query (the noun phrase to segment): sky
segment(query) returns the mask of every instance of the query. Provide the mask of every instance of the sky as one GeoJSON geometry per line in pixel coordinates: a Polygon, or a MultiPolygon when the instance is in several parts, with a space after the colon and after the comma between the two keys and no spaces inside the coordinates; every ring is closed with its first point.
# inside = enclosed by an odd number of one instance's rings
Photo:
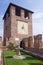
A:
{"type": "Polygon", "coordinates": [[[33,34],[33,35],[42,34],[43,36],[43,0],[0,0],[0,36],[2,36],[3,37],[4,25],[3,17],[6,10],[10,2],[11,2],[25,8],[30,10],[34,12],[34,14],[32,16],[32,28],[33,32],[32,30],[33,34]]]}

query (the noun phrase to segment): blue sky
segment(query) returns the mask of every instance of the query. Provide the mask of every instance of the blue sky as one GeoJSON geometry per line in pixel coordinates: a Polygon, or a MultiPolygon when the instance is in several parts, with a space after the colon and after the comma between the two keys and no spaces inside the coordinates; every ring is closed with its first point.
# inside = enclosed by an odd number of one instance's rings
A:
{"type": "Polygon", "coordinates": [[[0,36],[3,36],[3,30],[4,24],[3,19],[2,19],[5,12],[10,2],[11,2],[18,5],[33,11],[34,13],[32,16],[32,20],[33,24],[32,22],[33,31],[33,35],[42,34],[43,34],[43,0],[0,0],[0,36]]]}

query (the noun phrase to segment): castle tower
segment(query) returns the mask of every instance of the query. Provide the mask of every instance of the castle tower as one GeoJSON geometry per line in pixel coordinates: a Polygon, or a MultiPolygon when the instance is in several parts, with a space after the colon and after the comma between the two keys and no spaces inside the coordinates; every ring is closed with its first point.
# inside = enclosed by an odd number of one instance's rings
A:
{"type": "Polygon", "coordinates": [[[19,43],[16,43],[15,39],[19,38],[20,40],[20,41],[24,38],[26,38],[30,36],[32,36],[32,14],[33,12],[29,10],[14,4],[10,3],[5,13],[3,18],[4,22],[4,45],[8,45],[9,43],[10,42],[18,44],[19,43]]]}

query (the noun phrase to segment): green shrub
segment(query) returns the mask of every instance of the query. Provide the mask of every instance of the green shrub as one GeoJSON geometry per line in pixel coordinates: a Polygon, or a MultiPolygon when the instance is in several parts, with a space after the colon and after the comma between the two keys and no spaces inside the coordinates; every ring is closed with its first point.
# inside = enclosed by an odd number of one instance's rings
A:
{"type": "Polygon", "coordinates": [[[10,44],[6,47],[10,50],[13,50],[15,48],[13,43],[8,43],[10,44]]]}

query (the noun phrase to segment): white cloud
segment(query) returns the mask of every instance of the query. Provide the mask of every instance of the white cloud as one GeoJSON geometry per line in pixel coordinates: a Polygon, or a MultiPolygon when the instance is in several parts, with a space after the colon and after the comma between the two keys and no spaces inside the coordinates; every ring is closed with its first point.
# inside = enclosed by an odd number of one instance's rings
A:
{"type": "Polygon", "coordinates": [[[0,21],[2,21],[3,17],[3,15],[0,15],[0,21]]]}
{"type": "Polygon", "coordinates": [[[33,34],[43,34],[43,22],[37,23],[39,22],[34,23],[36,22],[33,22],[33,34]]]}
{"type": "Polygon", "coordinates": [[[43,18],[43,12],[35,12],[33,15],[33,19],[38,19],[43,18]]]}
{"type": "Polygon", "coordinates": [[[3,32],[3,28],[1,28],[0,31],[0,36],[2,36],[3,32]]]}
{"type": "Polygon", "coordinates": [[[43,12],[35,12],[33,15],[33,35],[39,34],[43,34],[43,12]]]}
{"type": "Polygon", "coordinates": [[[0,15],[0,36],[4,37],[3,36],[3,15],[0,15]]]}

